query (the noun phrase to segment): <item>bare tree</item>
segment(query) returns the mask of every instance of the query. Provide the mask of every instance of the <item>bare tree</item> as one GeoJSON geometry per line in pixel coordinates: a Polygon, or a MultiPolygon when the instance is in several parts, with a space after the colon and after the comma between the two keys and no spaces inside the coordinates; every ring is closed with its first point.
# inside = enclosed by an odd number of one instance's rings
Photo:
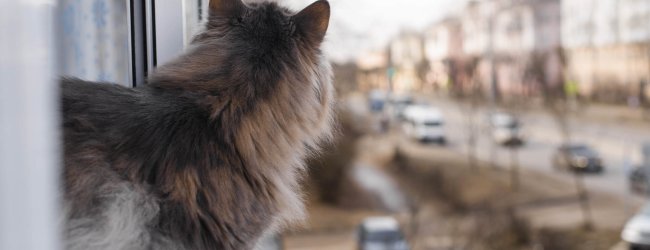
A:
{"type": "Polygon", "coordinates": [[[483,99],[481,84],[476,78],[477,67],[479,59],[473,57],[457,64],[457,70],[453,71],[457,74],[454,78],[459,85],[454,88],[454,96],[462,103],[461,107],[463,108],[464,122],[466,126],[467,140],[467,155],[470,168],[474,169],[478,169],[477,151],[478,137],[480,130],[479,109],[483,99]]]}
{"type": "MultiPolygon", "coordinates": [[[[521,85],[518,85],[519,89],[517,94],[513,95],[508,98],[503,100],[503,103],[508,113],[513,118],[511,126],[517,126],[510,129],[519,129],[521,117],[525,110],[528,103],[528,97],[525,96],[524,85],[526,85],[527,72],[526,68],[528,64],[527,62],[533,56],[521,53],[518,56],[514,56],[510,58],[513,65],[520,70],[514,72],[523,72],[514,76],[514,77],[520,79],[521,85]]],[[[519,151],[523,141],[519,138],[511,138],[506,144],[510,157],[510,182],[512,191],[518,191],[520,180],[520,168],[519,151]]],[[[513,135],[518,137],[520,135],[513,135]]]]}
{"type": "MultiPolygon", "coordinates": [[[[511,138],[506,144],[510,157],[510,166],[509,170],[510,174],[510,179],[511,187],[512,191],[517,191],[519,187],[520,179],[520,167],[519,152],[522,142],[520,138],[511,138]]],[[[509,114],[513,119],[512,123],[518,123],[510,126],[519,126],[519,121],[521,120],[521,116],[524,111],[524,107],[525,103],[520,96],[512,97],[504,104],[509,114]]]]}
{"type": "MultiPolygon", "coordinates": [[[[560,61],[561,72],[558,82],[552,82],[547,78],[546,69],[546,63],[548,59],[548,54],[533,54],[529,63],[526,69],[526,75],[529,79],[539,84],[544,100],[544,104],[546,109],[552,117],[561,136],[561,140],[563,144],[569,144],[572,140],[571,117],[574,113],[574,105],[572,105],[564,90],[565,79],[564,74],[567,63],[567,59],[564,51],[561,47],[550,53],[556,53],[560,61]]],[[[583,224],[585,229],[589,230],[593,228],[593,222],[589,200],[589,195],[584,183],[583,175],[577,171],[573,171],[574,182],[583,217],[583,224]]]]}

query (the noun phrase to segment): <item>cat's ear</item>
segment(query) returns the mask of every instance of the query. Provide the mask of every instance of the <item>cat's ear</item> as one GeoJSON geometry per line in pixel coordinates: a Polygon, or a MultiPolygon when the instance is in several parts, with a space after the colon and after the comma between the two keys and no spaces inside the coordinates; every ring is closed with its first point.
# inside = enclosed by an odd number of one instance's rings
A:
{"type": "Polygon", "coordinates": [[[319,0],[307,7],[298,13],[294,17],[295,25],[303,34],[307,36],[315,42],[319,43],[323,41],[325,35],[329,25],[330,11],[330,6],[327,0],[319,0]]]}
{"type": "Polygon", "coordinates": [[[210,0],[209,4],[209,8],[212,16],[213,15],[224,17],[230,17],[239,15],[243,11],[245,7],[241,0],[210,0]]]}

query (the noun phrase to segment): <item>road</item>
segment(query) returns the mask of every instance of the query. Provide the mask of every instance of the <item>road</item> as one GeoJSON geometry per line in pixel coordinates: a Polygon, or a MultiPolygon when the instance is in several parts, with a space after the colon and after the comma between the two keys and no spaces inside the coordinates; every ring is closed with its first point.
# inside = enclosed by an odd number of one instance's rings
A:
{"type": "Polygon", "coordinates": [[[405,211],[407,208],[407,203],[404,196],[391,178],[391,177],[376,167],[361,163],[354,166],[351,171],[352,178],[358,183],[360,187],[364,189],[368,192],[378,197],[385,209],[392,212],[396,212],[405,211]]]}
{"type": "MultiPolygon", "coordinates": [[[[585,179],[588,189],[611,194],[633,200],[631,203],[637,204],[645,199],[637,195],[631,195],[628,190],[624,162],[638,163],[640,159],[640,146],[643,142],[650,141],[650,132],[639,127],[610,123],[592,123],[578,119],[572,119],[572,137],[577,141],[588,143],[601,153],[607,169],[602,175],[587,175],[585,179]]],[[[359,158],[351,172],[352,176],[362,188],[375,195],[382,201],[385,211],[404,211],[407,202],[402,195],[409,194],[409,189],[400,190],[404,183],[393,179],[393,176],[376,167],[392,159],[387,152],[392,152],[388,140],[396,139],[392,135],[384,138],[379,136],[359,141],[359,158]]],[[[571,173],[553,170],[550,161],[553,150],[561,141],[560,135],[553,119],[550,115],[534,110],[521,116],[527,139],[526,145],[519,150],[520,166],[528,171],[539,172],[567,182],[574,182],[571,173]]],[[[423,238],[418,238],[418,249],[434,249],[457,244],[451,240],[449,234],[458,228],[459,218],[448,218],[449,214],[438,211],[443,206],[432,200],[421,203],[417,220],[420,224],[418,230],[422,232],[423,238]]],[[[345,229],[317,231],[293,234],[285,238],[285,248],[306,250],[315,249],[353,249],[355,245],[354,227],[345,229]]],[[[444,112],[450,151],[467,153],[466,112],[459,104],[444,100],[428,101],[433,105],[438,107],[444,112]]],[[[484,129],[479,137],[477,148],[478,157],[488,163],[493,157],[502,168],[510,165],[510,155],[506,148],[494,147],[484,129]]],[[[559,218],[564,222],[564,217],[580,218],[579,212],[574,204],[563,206],[546,207],[547,210],[537,209],[528,211],[534,216],[553,223],[559,218]],[[549,216],[549,213],[560,214],[559,216],[549,216]]],[[[359,118],[360,125],[368,117],[367,102],[360,96],[346,100],[345,104],[350,112],[359,118]]],[[[616,217],[612,220],[623,221],[627,215],[615,216],[606,208],[593,207],[592,213],[600,218],[616,217]]],[[[417,147],[417,153],[439,158],[434,152],[447,151],[438,149],[434,146],[417,147]]],[[[483,123],[489,110],[480,108],[475,116],[483,123]]],[[[339,217],[316,209],[312,216],[331,216],[332,220],[339,217]]],[[[425,190],[415,185],[410,191],[421,192],[425,190]]],[[[627,205],[617,204],[627,209],[627,205]]],[[[624,209],[616,209],[617,213],[624,209]]]]}
{"type": "MultiPolygon", "coordinates": [[[[585,175],[585,181],[588,189],[601,191],[623,196],[628,196],[632,199],[643,199],[638,195],[630,195],[626,174],[632,166],[638,164],[641,160],[640,147],[645,142],[650,142],[650,129],[644,129],[638,126],[612,123],[596,123],[572,117],[570,124],[572,141],[589,144],[600,153],[606,168],[605,173],[599,174],[585,175]]],[[[570,181],[573,177],[567,172],[554,170],[551,165],[551,157],[555,148],[561,143],[562,139],[553,117],[549,114],[538,111],[532,111],[521,115],[526,143],[519,151],[520,167],[541,172],[570,181]]],[[[445,129],[452,149],[464,153],[468,152],[467,109],[453,102],[439,99],[429,102],[441,109],[445,115],[446,123],[445,129]]],[[[511,157],[508,148],[493,145],[486,130],[481,128],[477,144],[477,157],[484,161],[494,161],[501,166],[509,166],[511,157]]],[[[489,109],[485,108],[478,108],[475,116],[483,128],[489,109]]]]}

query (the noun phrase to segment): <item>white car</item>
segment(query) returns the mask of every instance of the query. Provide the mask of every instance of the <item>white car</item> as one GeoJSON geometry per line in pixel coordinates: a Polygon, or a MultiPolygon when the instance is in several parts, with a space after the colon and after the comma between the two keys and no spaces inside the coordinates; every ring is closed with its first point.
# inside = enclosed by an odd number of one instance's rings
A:
{"type": "Polygon", "coordinates": [[[413,105],[414,101],[413,97],[407,94],[393,94],[389,96],[390,104],[390,113],[394,115],[397,119],[404,119],[405,117],[405,111],[409,106],[413,105]]]}
{"type": "Polygon", "coordinates": [[[509,114],[505,113],[494,113],[489,116],[488,121],[490,128],[493,140],[497,143],[502,145],[515,146],[521,145],[523,143],[523,139],[520,122],[516,118],[509,114]]]}
{"type": "Polygon", "coordinates": [[[650,204],[646,204],[639,213],[632,218],[626,223],[624,227],[621,235],[622,239],[630,245],[630,249],[650,249],[650,204]]]}
{"type": "Polygon", "coordinates": [[[444,127],[444,118],[439,109],[428,106],[417,105],[413,105],[406,108],[404,112],[404,118],[403,129],[406,135],[411,138],[423,142],[427,142],[432,141],[441,144],[446,144],[446,139],[444,127]]]}
{"type": "Polygon", "coordinates": [[[359,227],[358,232],[358,250],[408,250],[408,245],[400,229],[397,221],[391,217],[369,217],[364,220],[359,227]]]}

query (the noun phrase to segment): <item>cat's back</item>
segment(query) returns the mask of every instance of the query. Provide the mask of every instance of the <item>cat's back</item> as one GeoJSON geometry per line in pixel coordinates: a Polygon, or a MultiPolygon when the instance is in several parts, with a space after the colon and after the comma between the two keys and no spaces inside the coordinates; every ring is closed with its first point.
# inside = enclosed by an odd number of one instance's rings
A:
{"type": "Polygon", "coordinates": [[[159,107],[164,101],[151,96],[149,88],[127,88],[114,84],[89,82],[76,79],[62,79],[60,83],[62,120],[64,147],[63,190],[64,196],[66,249],[148,249],[156,245],[155,249],[166,249],[163,245],[173,249],[180,249],[167,242],[163,244],[164,238],[149,227],[159,211],[158,201],[146,185],[134,182],[115,166],[115,158],[125,153],[118,150],[120,144],[138,135],[133,132],[137,128],[147,127],[147,123],[154,124],[158,122],[154,113],[159,113],[169,107],[159,107]]]}
{"type": "Polygon", "coordinates": [[[67,126],[71,119],[81,119],[81,118],[98,120],[103,118],[108,119],[113,119],[117,118],[131,109],[133,110],[138,101],[144,96],[142,89],[127,88],[116,84],[90,82],[72,78],[65,78],[60,81],[61,97],[61,104],[64,122],[67,126]]]}

